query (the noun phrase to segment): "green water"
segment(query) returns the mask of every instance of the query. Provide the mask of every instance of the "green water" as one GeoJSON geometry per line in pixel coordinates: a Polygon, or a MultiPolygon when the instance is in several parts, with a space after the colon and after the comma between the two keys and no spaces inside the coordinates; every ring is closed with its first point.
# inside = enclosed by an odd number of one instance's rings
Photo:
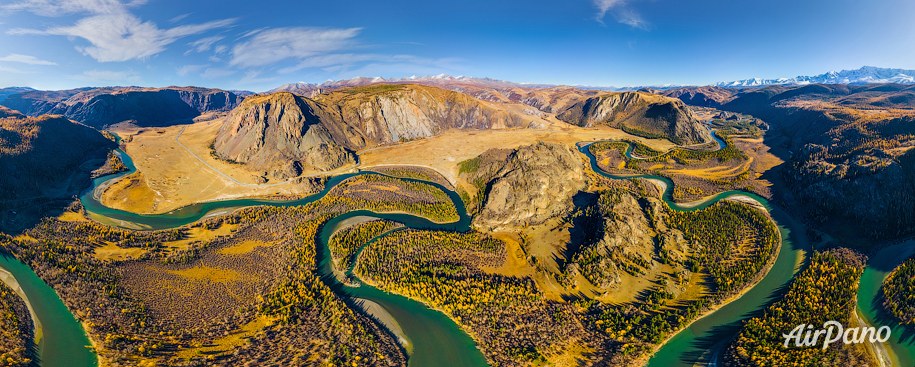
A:
{"type": "MultiPolygon", "coordinates": [[[[353,298],[365,299],[376,303],[392,315],[406,335],[412,351],[408,361],[408,366],[419,367],[452,366],[458,367],[487,366],[487,362],[471,338],[443,313],[433,310],[419,302],[366,285],[351,287],[340,283],[333,274],[332,262],[326,243],[340,222],[356,216],[366,216],[394,221],[404,224],[407,228],[459,231],[469,231],[470,219],[460,197],[454,192],[437,183],[407,178],[399,178],[405,181],[429,184],[447,193],[459,214],[459,221],[451,223],[435,223],[423,217],[400,213],[376,213],[364,210],[351,211],[331,219],[322,228],[320,235],[321,243],[318,249],[319,272],[323,281],[340,294],[353,298]]],[[[96,179],[93,183],[93,188],[85,192],[80,198],[84,207],[93,219],[115,226],[144,229],[161,229],[178,227],[218,213],[224,213],[236,208],[262,205],[283,207],[304,205],[321,199],[337,184],[351,177],[366,174],[379,174],[371,172],[362,172],[340,175],[329,179],[322,191],[299,200],[283,201],[244,199],[217,201],[191,205],[163,214],[143,215],[107,207],[98,201],[99,189],[105,182],[134,172],[136,168],[129,156],[122,151],[117,150],[128,171],[96,179]]]]}
{"type": "Polygon", "coordinates": [[[0,253],[0,268],[10,272],[19,284],[23,291],[36,316],[36,325],[40,325],[40,331],[36,330],[36,334],[41,334],[37,344],[39,364],[46,367],[72,367],[93,366],[97,365],[97,359],[95,354],[89,347],[90,343],[81,325],[74,317],[53,290],[26,265],[10,256],[0,253]]]}
{"type": "MultiPolygon", "coordinates": [[[[649,178],[661,181],[666,185],[662,198],[673,210],[690,211],[705,208],[723,199],[737,195],[751,198],[769,210],[782,235],[780,252],[772,268],[763,279],[743,296],[693,323],[665,343],[649,361],[649,366],[687,366],[703,362],[715,363],[721,349],[736,333],[741,322],[757,313],[773,301],[772,296],[793,278],[808,246],[803,225],[761,197],[743,191],[726,191],[695,205],[678,204],[672,200],[673,182],[665,177],[653,175],[617,176],[603,172],[584,144],[579,150],[590,158],[591,167],[595,172],[613,179],[649,178]]],[[[418,302],[365,285],[357,286],[344,285],[335,278],[326,242],[343,220],[357,216],[367,216],[399,222],[410,228],[459,231],[467,231],[470,221],[462,202],[456,193],[435,183],[411,179],[404,179],[434,185],[448,194],[461,216],[457,222],[441,224],[414,215],[379,213],[361,210],[346,213],[332,219],[321,229],[318,251],[320,277],[331,287],[347,297],[369,300],[378,304],[394,318],[404,332],[411,347],[409,366],[484,366],[486,362],[473,340],[445,315],[418,302]]],[[[34,308],[44,332],[38,346],[42,366],[93,366],[97,364],[96,357],[86,346],[88,342],[85,332],[53,291],[25,265],[10,257],[0,256],[0,267],[9,271],[16,277],[34,308]]],[[[110,225],[138,229],[159,229],[176,227],[238,208],[257,205],[286,206],[303,205],[320,199],[335,185],[351,177],[372,172],[351,173],[331,178],[321,192],[299,200],[277,201],[250,199],[227,200],[190,205],[168,213],[153,215],[143,215],[105,207],[98,200],[98,188],[108,181],[135,171],[135,166],[127,153],[117,150],[129,171],[94,179],[92,188],[79,197],[91,218],[110,225]]],[[[886,322],[872,302],[887,272],[915,251],[915,243],[909,243],[902,249],[882,251],[872,258],[862,278],[858,298],[858,306],[867,321],[873,325],[895,325],[886,322]]],[[[913,335],[895,327],[890,345],[902,365],[913,365],[915,350],[911,342],[913,335]]],[[[720,148],[724,142],[715,136],[720,148]]],[[[625,155],[631,154],[631,145],[625,155]]]]}
{"type": "MultiPolygon", "coordinates": [[[[734,196],[741,196],[751,198],[767,209],[778,226],[782,240],[777,258],[769,271],[761,281],[739,298],[723,306],[714,312],[696,320],[661,346],[648,362],[648,366],[666,367],[681,366],[692,366],[698,364],[716,364],[720,351],[738,332],[741,321],[753,316],[773,301],[772,296],[782,287],[788,284],[793,277],[803,259],[804,251],[808,243],[805,228],[781,209],[773,206],[765,199],[753,193],[734,190],[720,193],[696,205],[684,205],[676,203],[672,198],[673,182],[666,177],[654,175],[621,176],[609,174],[600,169],[595,158],[588,149],[590,144],[580,145],[579,150],[589,158],[592,170],[606,177],[614,179],[629,179],[640,178],[655,179],[664,182],[665,187],[662,198],[671,209],[679,211],[691,211],[706,208],[723,199],[734,196]]],[[[721,147],[720,139],[716,139],[721,147]]]]}
{"type": "Polygon", "coordinates": [[[902,366],[915,366],[915,335],[912,328],[908,328],[900,325],[884,309],[880,303],[879,295],[881,286],[887,275],[909,257],[915,254],[915,240],[910,240],[903,243],[883,248],[869,258],[867,267],[862,275],[857,296],[857,306],[861,315],[869,325],[877,327],[886,325],[892,328],[891,339],[886,343],[895,358],[895,364],[902,366]]]}

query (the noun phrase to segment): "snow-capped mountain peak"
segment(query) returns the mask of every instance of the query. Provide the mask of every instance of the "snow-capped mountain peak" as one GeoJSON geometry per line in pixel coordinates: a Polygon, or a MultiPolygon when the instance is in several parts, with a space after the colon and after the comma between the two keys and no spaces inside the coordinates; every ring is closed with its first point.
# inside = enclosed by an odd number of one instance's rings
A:
{"type": "Polygon", "coordinates": [[[773,85],[794,85],[817,84],[867,84],[886,83],[915,84],[915,70],[884,68],[866,66],[853,70],[832,71],[813,76],[799,76],[791,78],[764,79],[756,78],[717,83],[716,86],[734,88],[773,85]]]}

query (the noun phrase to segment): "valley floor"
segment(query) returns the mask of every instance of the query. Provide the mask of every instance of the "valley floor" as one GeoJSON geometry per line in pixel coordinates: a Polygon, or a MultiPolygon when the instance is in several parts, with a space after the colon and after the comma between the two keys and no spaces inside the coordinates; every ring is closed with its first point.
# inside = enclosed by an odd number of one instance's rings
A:
{"type": "MultiPolygon", "coordinates": [[[[354,166],[346,166],[331,172],[305,172],[302,177],[281,182],[263,181],[261,173],[252,171],[243,165],[228,162],[215,158],[210,147],[222,122],[222,118],[188,125],[154,128],[121,127],[113,131],[124,139],[125,150],[133,159],[138,172],[122,178],[105,190],[101,200],[106,206],[138,213],[163,213],[194,203],[240,198],[263,197],[301,197],[320,190],[309,178],[330,176],[353,170],[354,166]]],[[[458,163],[477,156],[490,148],[514,148],[539,142],[551,142],[572,145],[578,142],[611,139],[626,139],[638,141],[656,150],[664,151],[674,147],[668,140],[638,138],[613,127],[583,128],[557,124],[539,129],[505,129],[470,131],[451,130],[431,138],[372,148],[357,152],[360,161],[359,168],[367,169],[387,165],[412,165],[429,167],[443,174],[452,183],[457,183],[458,163]]]]}

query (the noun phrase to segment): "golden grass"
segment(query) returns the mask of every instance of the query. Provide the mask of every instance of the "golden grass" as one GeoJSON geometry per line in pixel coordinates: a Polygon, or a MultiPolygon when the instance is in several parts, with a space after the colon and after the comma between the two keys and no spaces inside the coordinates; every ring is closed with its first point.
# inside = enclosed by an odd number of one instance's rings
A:
{"type": "Polygon", "coordinates": [[[125,176],[119,179],[106,188],[101,197],[101,201],[108,206],[133,212],[144,213],[156,212],[158,204],[157,193],[149,187],[142,173],[138,172],[133,174],[125,176]]]}
{"type": "Polygon", "coordinates": [[[218,268],[202,265],[185,269],[177,270],[167,270],[168,273],[180,276],[188,280],[201,281],[210,281],[220,283],[237,281],[242,278],[242,274],[234,270],[228,269],[218,268]]]}
{"type": "Polygon", "coordinates": [[[187,238],[181,240],[166,242],[162,244],[166,246],[175,249],[186,249],[191,244],[198,241],[206,241],[211,240],[217,237],[231,234],[239,225],[233,224],[228,224],[224,223],[219,227],[213,230],[210,230],[203,227],[195,227],[189,228],[187,238]]]}
{"type": "Polygon", "coordinates": [[[242,326],[233,332],[225,336],[215,339],[211,343],[180,350],[176,355],[178,358],[189,359],[200,356],[213,355],[217,355],[225,353],[230,353],[246,344],[248,340],[263,330],[273,325],[276,321],[276,319],[261,315],[254,320],[242,326]]]}
{"type": "Polygon", "coordinates": [[[118,246],[114,243],[108,242],[106,245],[95,248],[93,255],[96,259],[103,261],[117,261],[138,259],[147,253],[148,250],[140,248],[123,248],[118,246]]]}
{"type": "Polygon", "coordinates": [[[632,136],[618,129],[606,127],[583,128],[557,123],[544,128],[534,129],[501,129],[472,131],[450,130],[434,137],[388,146],[372,148],[358,152],[362,166],[373,166],[385,164],[415,165],[431,168],[445,176],[450,182],[455,183],[459,172],[458,165],[462,161],[473,158],[491,148],[515,148],[540,142],[552,142],[572,146],[578,142],[611,139],[627,139],[636,140],[658,150],[665,151],[675,146],[667,140],[653,140],[632,136]]]}
{"type": "Polygon", "coordinates": [[[584,345],[578,340],[574,340],[565,345],[561,350],[559,354],[545,356],[546,362],[542,365],[554,367],[574,367],[581,366],[586,359],[585,356],[594,352],[593,348],[590,348],[584,345]]]}
{"type": "Polygon", "coordinates": [[[753,163],[755,157],[748,157],[750,158],[734,166],[730,166],[722,165],[705,168],[689,168],[664,170],[661,172],[668,174],[677,174],[695,177],[713,181],[735,177],[740,175],[748,171],[753,163]]]}
{"type": "Polygon", "coordinates": [[[247,240],[237,244],[219,249],[217,252],[223,255],[241,255],[249,253],[259,247],[265,247],[273,244],[267,242],[261,241],[251,240],[247,240]]]}
{"type": "Polygon", "coordinates": [[[85,222],[89,220],[81,213],[69,211],[65,211],[56,219],[66,222],[85,222]]]}
{"type": "Polygon", "coordinates": [[[288,196],[301,196],[311,193],[308,186],[291,182],[258,184],[258,173],[247,169],[244,165],[234,164],[216,159],[210,154],[210,147],[222,123],[222,117],[213,120],[163,128],[123,128],[114,132],[125,138],[126,151],[132,158],[143,180],[131,185],[125,183],[106,191],[102,198],[102,203],[115,208],[141,213],[164,213],[193,203],[245,197],[288,196]]]}

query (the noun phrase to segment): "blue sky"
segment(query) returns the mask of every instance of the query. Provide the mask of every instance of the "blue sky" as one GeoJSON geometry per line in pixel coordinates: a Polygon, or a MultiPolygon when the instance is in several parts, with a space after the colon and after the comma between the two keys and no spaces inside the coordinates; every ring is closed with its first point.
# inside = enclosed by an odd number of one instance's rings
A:
{"type": "Polygon", "coordinates": [[[542,83],[611,86],[701,84],[753,77],[786,77],[857,68],[864,65],[915,69],[915,2],[908,0],[880,1],[816,0],[604,0],[526,1],[470,0],[449,2],[394,0],[381,1],[37,0],[0,0],[0,86],[29,86],[48,90],[87,86],[120,85],[162,86],[193,85],[261,91],[292,81],[318,82],[362,76],[400,77],[443,73],[542,83]]]}

